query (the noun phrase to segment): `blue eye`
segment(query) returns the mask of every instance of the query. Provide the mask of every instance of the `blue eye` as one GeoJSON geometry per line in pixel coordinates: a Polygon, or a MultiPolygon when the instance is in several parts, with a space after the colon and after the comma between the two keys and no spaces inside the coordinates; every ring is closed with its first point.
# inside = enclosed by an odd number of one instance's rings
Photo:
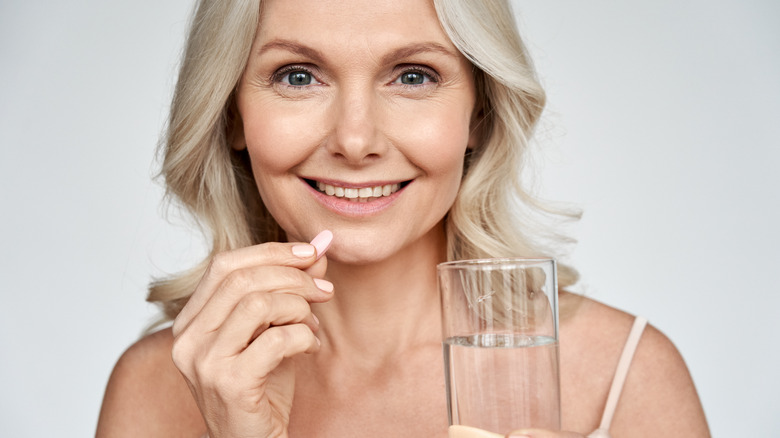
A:
{"type": "Polygon", "coordinates": [[[406,72],[400,76],[400,80],[402,84],[411,85],[419,85],[424,83],[426,78],[422,73],[418,72],[406,72]]]}
{"type": "Polygon", "coordinates": [[[287,83],[293,86],[303,86],[311,84],[313,79],[311,74],[305,71],[293,71],[286,75],[285,79],[287,83]]]}
{"type": "Polygon", "coordinates": [[[421,68],[415,68],[403,72],[394,82],[398,84],[410,86],[416,86],[425,85],[432,82],[438,82],[438,77],[434,72],[430,72],[421,68]]]}
{"type": "Polygon", "coordinates": [[[303,66],[297,65],[290,65],[277,70],[273,75],[271,79],[272,82],[285,86],[296,88],[304,88],[313,85],[319,85],[320,83],[309,69],[303,66]]]}

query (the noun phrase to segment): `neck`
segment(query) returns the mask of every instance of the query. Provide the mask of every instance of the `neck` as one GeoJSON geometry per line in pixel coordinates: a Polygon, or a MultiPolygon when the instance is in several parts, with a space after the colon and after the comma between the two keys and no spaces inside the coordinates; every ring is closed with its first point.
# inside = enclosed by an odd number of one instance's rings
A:
{"type": "Polygon", "coordinates": [[[405,248],[386,260],[368,265],[346,265],[329,261],[327,278],[335,284],[335,296],[327,303],[311,305],[321,322],[321,329],[318,335],[325,347],[331,349],[334,354],[348,354],[359,352],[365,357],[381,358],[395,355],[401,350],[441,341],[440,303],[436,282],[436,264],[446,259],[446,239],[442,225],[438,225],[416,243],[405,248]]]}

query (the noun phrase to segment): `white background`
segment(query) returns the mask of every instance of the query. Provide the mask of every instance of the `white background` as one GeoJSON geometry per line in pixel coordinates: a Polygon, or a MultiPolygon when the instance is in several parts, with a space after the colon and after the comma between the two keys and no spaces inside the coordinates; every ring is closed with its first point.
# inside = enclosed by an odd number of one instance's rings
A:
{"type": "MultiPolygon", "coordinates": [[[[661,1],[521,1],[517,3],[522,25],[549,96],[549,109],[541,130],[541,190],[547,198],[568,201],[584,209],[585,217],[571,231],[580,241],[571,258],[583,274],[583,293],[649,319],[675,341],[689,364],[715,436],[779,436],[780,362],[775,316],[780,310],[776,277],[779,271],[780,166],[780,3],[773,0],[661,1]]],[[[165,117],[191,2],[142,0],[0,1],[0,292],[0,437],[79,437],[93,435],[103,390],[114,361],[154,317],[156,310],[143,302],[149,277],[182,269],[201,256],[201,239],[188,233],[176,215],[163,219],[160,186],[152,181],[155,145],[165,117]]]]}

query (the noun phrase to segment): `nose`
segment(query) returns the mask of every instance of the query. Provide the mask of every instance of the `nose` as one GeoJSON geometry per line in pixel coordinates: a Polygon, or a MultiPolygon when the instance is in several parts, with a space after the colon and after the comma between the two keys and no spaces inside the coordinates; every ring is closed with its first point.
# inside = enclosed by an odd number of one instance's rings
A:
{"type": "Polygon", "coordinates": [[[378,107],[377,97],[371,89],[353,89],[339,94],[333,109],[333,123],[331,133],[327,141],[327,149],[333,155],[338,157],[351,165],[362,165],[381,157],[387,149],[387,143],[381,140],[378,127],[380,111],[378,107]]]}

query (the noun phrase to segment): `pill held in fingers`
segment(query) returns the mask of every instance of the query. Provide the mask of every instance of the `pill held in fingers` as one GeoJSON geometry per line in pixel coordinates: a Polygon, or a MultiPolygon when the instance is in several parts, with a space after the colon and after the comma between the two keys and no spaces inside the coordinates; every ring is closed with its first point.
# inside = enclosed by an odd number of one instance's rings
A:
{"type": "Polygon", "coordinates": [[[314,237],[314,239],[309,243],[316,248],[317,254],[317,259],[323,256],[329,247],[332,241],[333,237],[333,233],[328,230],[324,230],[314,237]]]}

